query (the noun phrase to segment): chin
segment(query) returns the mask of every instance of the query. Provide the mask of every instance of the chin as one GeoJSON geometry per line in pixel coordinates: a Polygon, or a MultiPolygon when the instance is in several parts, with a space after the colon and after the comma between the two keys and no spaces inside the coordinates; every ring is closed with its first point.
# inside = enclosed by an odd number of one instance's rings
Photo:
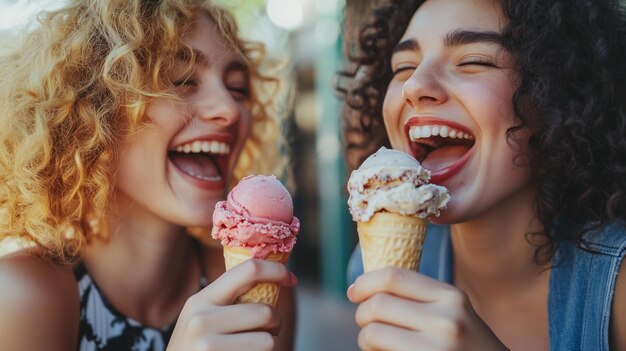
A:
{"type": "Polygon", "coordinates": [[[215,206],[215,202],[211,202],[209,206],[197,206],[195,207],[191,206],[181,209],[177,209],[176,213],[171,213],[169,217],[171,222],[175,223],[176,225],[188,227],[206,227],[212,225],[212,218],[215,206]]]}
{"type": "Polygon", "coordinates": [[[435,224],[442,225],[448,225],[455,224],[461,222],[462,222],[459,218],[458,214],[456,214],[453,210],[449,210],[448,209],[441,211],[440,215],[436,217],[434,216],[429,217],[429,221],[435,224]]]}
{"type": "Polygon", "coordinates": [[[445,225],[456,224],[466,222],[472,220],[475,216],[476,207],[470,206],[465,205],[469,203],[475,203],[472,201],[456,200],[452,197],[446,209],[442,210],[438,217],[433,216],[429,218],[429,221],[435,224],[445,225]]]}
{"type": "Polygon", "coordinates": [[[188,218],[190,217],[178,219],[176,224],[183,227],[195,227],[200,228],[211,227],[212,225],[212,219],[209,215],[208,217],[200,218],[188,218]]]}

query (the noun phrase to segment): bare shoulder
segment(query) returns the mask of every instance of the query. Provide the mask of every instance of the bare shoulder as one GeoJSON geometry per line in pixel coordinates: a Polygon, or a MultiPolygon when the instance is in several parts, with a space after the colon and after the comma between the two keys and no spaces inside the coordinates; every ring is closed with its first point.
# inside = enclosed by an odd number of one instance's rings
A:
{"type": "Polygon", "coordinates": [[[615,287],[611,318],[610,336],[611,340],[611,349],[620,350],[626,350],[626,259],[623,259],[620,266],[615,287]]]}
{"type": "Polygon", "coordinates": [[[31,251],[22,251],[0,258],[0,317],[0,340],[3,340],[3,348],[14,350],[62,350],[75,349],[78,334],[79,312],[79,299],[77,286],[71,269],[55,265],[41,259],[31,251]]]}

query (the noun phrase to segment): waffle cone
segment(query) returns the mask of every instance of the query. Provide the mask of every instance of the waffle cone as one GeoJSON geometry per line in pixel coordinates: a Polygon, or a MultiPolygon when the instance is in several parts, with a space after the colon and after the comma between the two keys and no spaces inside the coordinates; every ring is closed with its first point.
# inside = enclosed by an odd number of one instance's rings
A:
{"type": "Polygon", "coordinates": [[[363,260],[364,272],[369,272],[388,266],[414,270],[418,270],[425,236],[427,223],[426,219],[386,212],[378,212],[367,222],[357,222],[357,227],[363,260]]]}
{"type": "MultiPolygon", "coordinates": [[[[235,303],[264,303],[275,307],[280,290],[280,286],[269,283],[262,283],[257,285],[236,299],[235,303]]],[[[225,261],[225,265],[227,270],[247,260],[252,258],[252,253],[246,248],[239,247],[223,246],[223,252],[225,261]]],[[[272,253],[266,257],[265,260],[280,262],[286,264],[288,260],[290,253],[272,253]]]]}

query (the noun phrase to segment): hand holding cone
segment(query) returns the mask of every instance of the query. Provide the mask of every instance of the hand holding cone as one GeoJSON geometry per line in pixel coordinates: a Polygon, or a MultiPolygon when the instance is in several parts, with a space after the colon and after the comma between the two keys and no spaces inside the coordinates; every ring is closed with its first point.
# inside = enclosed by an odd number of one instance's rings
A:
{"type": "MultiPolygon", "coordinates": [[[[257,285],[236,299],[235,303],[264,303],[275,307],[276,305],[280,289],[278,285],[270,283],[263,283],[257,285]]],[[[224,246],[223,251],[225,261],[226,271],[237,265],[249,259],[253,258],[251,252],[247,249],[239,247],[228,246],[224,246]]],[[[271,253],[263,259],[278,262],[283,264],[287,264],[290,253],[271,253]]]]}

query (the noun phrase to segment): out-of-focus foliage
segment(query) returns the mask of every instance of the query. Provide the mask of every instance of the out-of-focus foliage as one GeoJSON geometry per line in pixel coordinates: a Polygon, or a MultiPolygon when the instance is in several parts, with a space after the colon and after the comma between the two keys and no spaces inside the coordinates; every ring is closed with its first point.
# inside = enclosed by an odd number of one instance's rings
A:
{"type": "Polygon", "coordinates": [[[216,0],[216,3],[230,10],[235,16],[240,27],[244,33],[248,33],[251,25],[252,27],[257,23],[259,16],[263,14],[265,10],[266,0],[216,0]]]}

